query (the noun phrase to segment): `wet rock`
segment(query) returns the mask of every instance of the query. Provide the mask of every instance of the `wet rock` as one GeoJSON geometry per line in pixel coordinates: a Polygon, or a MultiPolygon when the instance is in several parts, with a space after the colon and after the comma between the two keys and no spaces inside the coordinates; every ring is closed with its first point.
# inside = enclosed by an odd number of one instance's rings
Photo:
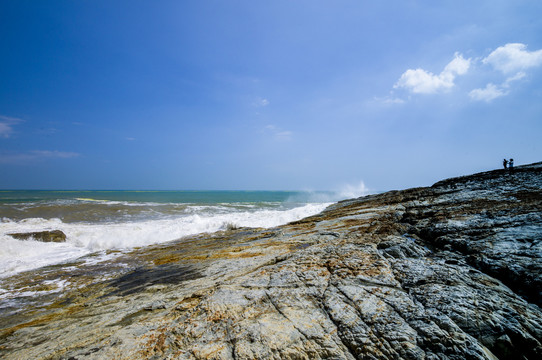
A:
{"type": "Polygon", "coordinates": [[[66,235],[62,231],[58,230],[53,230],[51,231],[32,232],[22,233],[13,233],[7,234],[15,239],[22,240],[32,240],[44,242],[66,242],[66,235]]]}
{"type": "Polygon", "coordinates": [[[344,201],[333,205],[320,214],[273,229],[237,229],[185,238],[179,241],[135,250],[107,263],[95,265],[75,264],[40,269],[41,278],[34,272],[3,279],[2,286],[10,294],[21,293],[20,298],[12,296],[3,307],[0,299],[0,357],[8,359],[106,359],[487,359],[542,359],[542,163],[516,168],[514,174],[496,171],[445,180],[430,187],[396,191],[344,201]],[[39,295],[44,283],[62,281],[64,291],[39,295]]]}

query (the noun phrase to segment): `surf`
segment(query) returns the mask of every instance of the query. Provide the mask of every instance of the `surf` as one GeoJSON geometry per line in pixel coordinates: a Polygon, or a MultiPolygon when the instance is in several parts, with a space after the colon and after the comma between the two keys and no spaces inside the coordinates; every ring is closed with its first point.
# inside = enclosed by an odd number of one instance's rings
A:
{"type": "Polygon", "coordinates": [[[29,218],[18,220],[4,218],[0,223],[0,277],[7,277],[19,272],[31,270],[46,266],[74,260],[93,253],[115,250],[125,251],[138,247],[176,240],[186,236],[204,233],[211,233],[231,227],[243,227],[270,228],[303,218],[320,212],[331,203],[292,204],[288,206],[267,203],[265,204],[225,204],[185,206],[181,213],[162,215],[156,218],[144,219],[120,218],[105,222],[66,222],[58,218],[29,218]],[[7,234],[14,233],[44,231],[45,230],[59,230],[66,234],[66,243],[46,243],[30,240],[17,240],[7,234]]]}

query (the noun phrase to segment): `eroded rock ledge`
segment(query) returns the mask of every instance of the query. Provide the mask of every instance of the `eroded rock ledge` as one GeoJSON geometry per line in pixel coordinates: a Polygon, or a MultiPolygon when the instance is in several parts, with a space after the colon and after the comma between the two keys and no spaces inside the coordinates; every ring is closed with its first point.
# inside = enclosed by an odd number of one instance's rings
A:
{"type": "Polygon", "coordinates": [[[431,187],[397,191],[340,202],[318,215],[273,229],[241,229],[193,237],[120,255],[110,262],[91,265],[81,262],[46,268],[3,280],[3,287],[22,295],[0,305],[0,358],[12,359],[354,359],[542,359],[542,261],[542,163],[517,168],[514,174],[496,171],[442,181],[431,187]],[[24,297],[23,292],[36,292],[32,297],[24,297]],[[53,284],[63,284],[56,290],[53,284]]]}

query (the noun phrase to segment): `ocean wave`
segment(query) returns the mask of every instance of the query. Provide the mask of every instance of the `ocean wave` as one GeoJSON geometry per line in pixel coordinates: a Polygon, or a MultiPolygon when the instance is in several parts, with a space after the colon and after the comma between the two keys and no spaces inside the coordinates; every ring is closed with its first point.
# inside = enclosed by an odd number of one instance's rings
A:
{"type": "Polygon", "coordinates": [[[214,211],[201,209],[195,213],[185,213],[181,216],[171,216],[147,220],[101,223],[67,223],[58,218],[32,218],[15,221],[5,218],[0,224],[0,277],[5,277],[20,272],[75,259],[94,252],[115,249],[122,250],[175,240],[190,235],[214,232],[225,229],[227,225],[241,227],[256,227],[271,228],[321,212],[330,203],[312,203],[288,209],[264,208],[257,210],[250,208],[233,208],[220,209],[215,206],[214,211]],[[66,243],[44,243],[36,241],[26,241],[13,239],[8,233],[32,232],[45,230],[60,230],[66,234],[66,243]]]}

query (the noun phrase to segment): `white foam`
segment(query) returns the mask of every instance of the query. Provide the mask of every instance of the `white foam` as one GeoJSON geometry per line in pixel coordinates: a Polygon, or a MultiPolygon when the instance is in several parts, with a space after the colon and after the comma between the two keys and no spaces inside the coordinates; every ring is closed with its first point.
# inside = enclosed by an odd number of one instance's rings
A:
{"type": "Polygon", "coordinates": [[[114,249],[128,249],[178,239],[184,236],[208,232],[214,232],[225,228],[229,224],[241,227],[262,227],[267,228],[276,226],[300,219],[321,212],[329,203],[310,204],[287,210],[261,210],[255,211],[250,209],[225,212],[221,208],[216,212],[200,211],[196,213],[190,213],[179,217],[135,222],[107,223],[96,224],[84,223],[65,223],[58,219],[48,219],[32,218],[19,221],[11,221],[5,218],[0,224],[0,277],[7,277],[16,273],[76,259],[82,256],[99,251],[114,249]],[[14,239],[6,234],[21,232],[32,232],[46,230],[61,230],[67,235],[66,243],[46,243],[28,240],[23,241],[14,239]]]}
{"type": "Polygon", "coordinates": [[[341,187],[337,192],[338,196],[341,200],[345,199],[356,198],[368,195],[373,191],[367,187],[363,181],[358,182],[360,183],[354,184],[346,184],[341,187]]]}
{"type": "Polygon", "coordinates": [[[302,193],[293,195],[288,199],[291,201],[297,201],[325,203],[337,202],[342,200],[356,198],[372,194],[373,190],[368,188],[362,180],[358,184],[343,184],[333,191],[317,191],[307,190],[302,193]]]}
{"type": "Polygon", "coordinates": [[[89,198],[76,198],[72,200],[55,200],[55,202],[60,202],[69,204],[74,203],[87,203],[105,205],[119,205],[136,207],[159,206],[164,205],[169,203],[146,202],[126,201],[105,200],[89,198]]]}
{"type": "MultiPolygon", "coordinates": [[[[7,307],[12,306],[17,307],[17,301],[12,301],[15,299],[19,299],[23,297],[33,297],[36,295],[41,294],[39,295],[57,293],[62,291],[71,283],[66,280],[60,280],[56,279],[54,280],[49,280],[43,281],[40,283],[46,287],[44,288],[39,288],[36,290],[28,290],[28,287],[24,287],[16,290],[11,289],[7,290],[0,288],[0,301],[2,301],[2,306],[7,307]]],[[[20,310],[15,310],[16,313],[20,310]]]]}
{"type": "Polygon", "coordinates": [[[86,249],[74,246],[69,243],[45,243],[37,241],[23,241],[14,239],[4,234],[0,236],[0,277],[5,277],[10,276],[16,273],[33,269],[62,262],[82,256],[88,253],[86,249]]]}

